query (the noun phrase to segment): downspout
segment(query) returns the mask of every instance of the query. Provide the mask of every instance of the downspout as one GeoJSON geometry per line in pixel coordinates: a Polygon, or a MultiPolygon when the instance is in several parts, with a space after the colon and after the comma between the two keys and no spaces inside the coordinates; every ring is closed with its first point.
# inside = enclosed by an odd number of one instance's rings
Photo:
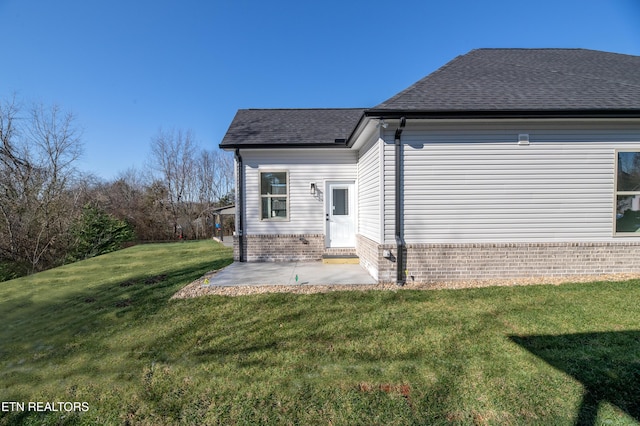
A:
{"type": "Polygon", "coordinates": [[[403,168],[403,152],[401,138],[402,133],[406,123],[406,118],[401,116],[398,128],[395,133],[395,239],[397,250],[396,262],[397,272],[397,279],[396,284],[401,286],[405,284],[404,269],[404,253],[405,247],[403,223],[403,202],[402,198],[403,168]]]}
{"type": "Polygon", "coordinates": [[[237,190],[237,196],[235,201],[238,220],[236,227],[238,235],[239,262],[246,262],[245,256],[244,243],[245,236],[244,235],[244,207],[243,203],[244,197],[244,180],[243,178],[244,174],[243,161],[238,148],[235,151],[235,158],[237,166],[237,177],[236,182],[238,187],[237,190]]]}

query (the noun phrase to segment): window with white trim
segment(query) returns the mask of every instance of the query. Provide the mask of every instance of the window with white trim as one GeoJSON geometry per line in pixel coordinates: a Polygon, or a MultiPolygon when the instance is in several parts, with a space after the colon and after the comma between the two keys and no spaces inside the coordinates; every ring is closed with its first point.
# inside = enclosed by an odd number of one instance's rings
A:
{"type": "Polygon", "coordinates": [[[616,200],[615,233],[618,235],[627,235],[640,236],[640,151],[617,151],[616,184],[616,200]]]}
{"type": "Polygon", "coordinates": [[[288,220],[288,173],[285,171],[265,171],[260,173],[260,186],[261,220],[288,220]]]}

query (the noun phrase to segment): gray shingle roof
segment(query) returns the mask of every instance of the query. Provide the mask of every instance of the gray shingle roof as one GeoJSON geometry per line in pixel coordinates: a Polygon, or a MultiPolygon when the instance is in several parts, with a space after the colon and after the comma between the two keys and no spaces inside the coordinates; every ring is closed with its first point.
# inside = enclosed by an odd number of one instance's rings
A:
{"type": "Polygon", "coordinates": [[[332,146],[345,146],[334,141],[349,138],[364,114],[371,116],[397,116],[480,115],[507,116],[517,114],[560,116],[600,116],[640,116],[640,56],[636,56],[582,49],[477,49],[456,58],[426,77],[384,102],[371,109],[247,109],[238,111],[221,144],[221,148],[299,146],[311,147],[332,146]]]}
{"type": "Polygon", "coordinates": [[[239,147],[282,146],[337,146],[336,140],[342,140],[342,144],[352,133],[363,114],[364,109],[243,109],[238,111],[220,145],[223,148],[239,147]]]}
{"type": "Polygon", "coordinates": [[[398,94],[368,111],[369,114],[387,111],[430,112],[455,111],[511,111],[640,110],[640,56],[634,56],[583,49],[477,49],[454,59],[439,69],[398,94]]]}

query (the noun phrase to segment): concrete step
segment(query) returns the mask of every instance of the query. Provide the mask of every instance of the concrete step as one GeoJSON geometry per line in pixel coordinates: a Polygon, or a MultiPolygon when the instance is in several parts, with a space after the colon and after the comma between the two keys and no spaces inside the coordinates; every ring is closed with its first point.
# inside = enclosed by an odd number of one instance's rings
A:
{"type": "Polygon", "coordinates": [[[354,254],[323,254],[322,260],[324,264],[359,264],[359,257],[354,254]]]}
{"type": "Polygon", "coordinates": [[[347,247],[344,248],[340,247],[337,248],[333,247],[328,247],[324,249],[324,254],[327,255],[354,255],[356,254],[356,250],[355,248],[347,247]]]}

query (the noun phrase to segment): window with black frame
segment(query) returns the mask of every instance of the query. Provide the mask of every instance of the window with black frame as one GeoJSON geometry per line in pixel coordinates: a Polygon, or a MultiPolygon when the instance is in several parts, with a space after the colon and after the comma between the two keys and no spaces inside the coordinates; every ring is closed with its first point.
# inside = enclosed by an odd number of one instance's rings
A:
{"type": "Polygon", "coordinates": [[[617,151],[617,158],[616,183],[616,202],[615,233],[620,234],[640,236],[640,152],[636,151],[617,151]]]}
{"type": "Polygon", "coordinates": [[[261,208],[261,220],[286,220],[288,217],[288,184],[286,171],[275,171],[273,172],[260,172],[260,186],[261,208]]]}

